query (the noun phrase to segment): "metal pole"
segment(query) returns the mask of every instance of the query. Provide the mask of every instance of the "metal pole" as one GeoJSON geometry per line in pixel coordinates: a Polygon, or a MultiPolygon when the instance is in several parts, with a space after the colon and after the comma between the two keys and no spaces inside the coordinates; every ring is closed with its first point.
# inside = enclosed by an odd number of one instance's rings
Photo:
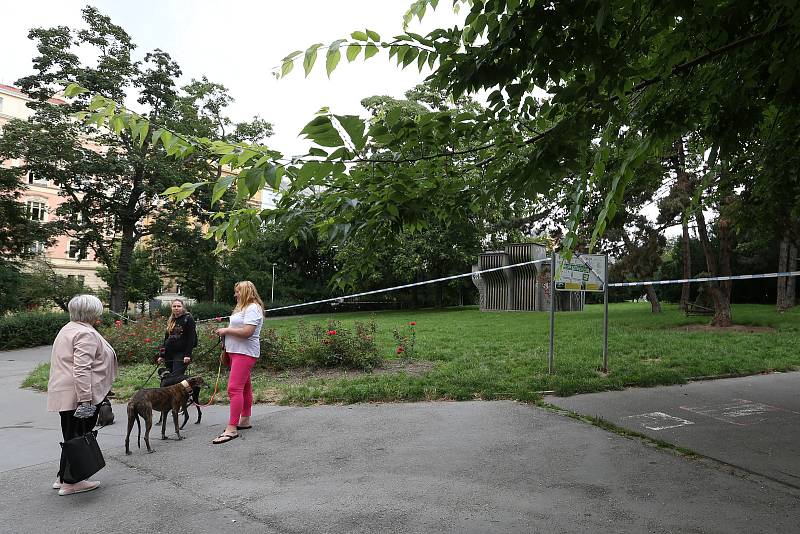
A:
{"type": "Polygon", "coordinates": [[[550,295],[551,303],[550,308],[550,329],[548,365],[548,373],[552,375],[554,371],[553,367],[554,353],[554,332],[555,310],[555,270],[556,266],[555,251],[551,250],[550,295]]]}
{"type": "Polygon", "coordinates": [[[274,302],[274,292],[275,272],[275,263],[273,263],[272,266],[272,275],[271,296],[271,303],[274,302]]]}
{"type": "Polygon", "coordinates": [[[603,349],[603,371],[607,373],[608,371],[608,296],[609,292],[608,279],[608,256],[607,253],[604,257],[604,313],[603,349]]]}

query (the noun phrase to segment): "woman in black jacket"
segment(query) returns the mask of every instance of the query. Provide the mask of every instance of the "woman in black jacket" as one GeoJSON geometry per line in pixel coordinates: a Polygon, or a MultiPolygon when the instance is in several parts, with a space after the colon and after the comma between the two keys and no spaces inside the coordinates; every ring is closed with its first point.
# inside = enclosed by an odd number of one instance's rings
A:
{"type": "Polygon", "coordinates": [[[174,299],[171,304],[172,313],[168,321],[163,343],[163,353],[158,359],[158,363],[166,363],[172,376],[178,376],[185,375],[185,371],[191,360],[192,351],[197,343],[197,338],[195,322],[191,314],[186,311],[183,301],[179,299],[174,299]]]}

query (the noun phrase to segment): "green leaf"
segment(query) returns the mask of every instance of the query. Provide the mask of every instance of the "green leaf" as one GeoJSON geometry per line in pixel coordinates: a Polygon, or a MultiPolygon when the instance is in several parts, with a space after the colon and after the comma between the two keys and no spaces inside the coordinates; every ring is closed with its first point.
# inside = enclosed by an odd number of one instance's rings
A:
{"type": "Polygon", "coordinates": [[[168,131],[164,131],[160,134],[161,142],[165,149],[168,149],[170,145],[171,147],[171,142],[173,137],[172,133],[168,131]]]}
{"type": "Polygon", "coordinates": [[[368,37],[367,33],[360,31],[354,31],[351,35],[351,37],[355,40],[363,41],[367,41],[368,37]]]}
{"type": "Polygon", "coordinates": [[[287,60],[282,64],[281,71],[281,77],[284,77],[288,75],[293,69],[294,65],[294,61],[292,60],[287,60]]]}
{"type": "Polygon", "coordinates": [[[247,161],[258,154],[257,152],[250,149],[244,149],[243,153],[239,155],[238,160],[238,166],[244,166],[247,161]]]}
{"type": "Polygon", "coordinates": [[[417,57],[418,53],[418,49],[411,47],[405,55],[404,55],[402,64],[403,68],[404,68],[414,61],[417,57]]]}
{"type": "Polygon", "coordinates": [[[76,83],[71,83],[64,89],[64,95],[69,98],[88,92],[88,89],[85,88],[76,83]]]}
{"type": "Polygon", "coordinates": [[[295,58],[303,53],[300,49],[289,54],[280,61],[286,62],[287,61],[291,61],[295,58]]]}
{"type": "Polygon", "coordinates": [[[104,97],[100,95],[94,95],[90,101],[88,108],[91,111],[96,111],[99,109],[106,107],[107,103],[104,97]]]}
{"type": "Polygon", "coordinates": [[[402,63],[403,59],[407,53],[408,53],[411,48],[410,47],[406,45],[401,45],[403,46],[398,46],[396,49],[396,53],[398,61],[398,64],[402,63]]]}
{"type": "Polygon", "coordinates": [[[357,44],[350,44],[346,50],[346,55],[348,62],[352,62],[356,59],[361,49],[361,46],[357,44]]]}
{"type": "Polygon", "coordinates": [[[506,12],[508,13],[512,13],[517,10],[520,4],[520,0],[506,0],[506,12]]]}
{"type": "Polygon", "coordinates": [[[119,135],[124,128],[124,122],[121,116],[117,115],[113,115],[110,120],[110,126],[116,135],[119,135]]]}
{"type": "Polygon", "coordinates": [[[366,143],[365,129],[365,125],[363,121],[360,117],[353,115],[341,116],[335,115],[336,118],[349,137],[357,151],[362,150],[366,143]]]}
{"type": "Polygon", "coordinates": [[[211,206],[213,206],[224,194],[229,188],[233,182],[236,178],[236,176],[232,174],[224,175],[221,178],[215,182],[213,187],[211,201],[211,206]]]}
{"type": "Polygon", "coordinates": [[[379,42],[380,38],[379,34],[375,32],[368,29],[366,31],[367,35],[371,40],[375,42],[379,42]]]}
{"type": "Polygon", "coordinates": [[[418,54],[417,62],[418,70],[421,72],[425,64],[427,58],[428,52],[427,51],[423,51],[418,54]]]}
{"type": "Polygon", "coordinates": [[[367,43],[365,46],[365,60],[377,54],[379,50],[378,48],[375,44],[371,43],[367,43]]]}
{"type": "Polygon", "coordinates": [[[266,170],[265,175],[265,182],[274,190],[278,190],[281,180],[283,173],[283,168],[280,168],[274,165],[270,165],[266,170]]]}
{"type": "Polygon", "coordinates": [[[264,169],[247,169],[240,174],[240,178],[243,173],[244,175],[244,182],[249,198],[255,195],[264,187],[265,179],[265,174],[269,172],[270,169],[274,168],[273,164],[266,167],[266,173],[264,169]]]}
{"type": "Polygon", "coordinates": [[[306,50],[303,63],[304,67],[305,74],[306,78],[311,71],[316,60],[317,54],[318,49],[324,45],[320,43],[313,45],[306,50]]]}
{"type": "Polygon", "coordinates": [[[429,68],[431,68],[432,69],[435,62],[438,56],[438,54],[434,52],[429,52],[428,56],[428,60],[427,60],[429,68]]]}
{"type": "Polygon", "coordinates": [[[339,62],[341,57],[341,53],[338,48],[334,49],[329,49],[327,54],[326,63],[326,69],[328,78],[330,78],[331,72],[335,69],[339,62]]]}
{"type": "Polygon", "coordinates": [[[399,217],[399,211],[396,205],[392,204],[386,204],[386,209],[389,213],[390,214],[395,217],[399,217]]]}
{"type": "Polygon", "coordinates": [[[145,120],[141,120],[138,124],[136,134],[138,138],[138,143],[139,147],[142,147],[149,130],[149,121],[145,120]]]}
{"type": "Polygon", "coordinates": [[[330,119],[327,115],[321,115],[314,119],[305,126],[301,133],[316,143],[321,146],[334,147],[338,147],[344,145],[341,137],[334,127],[330,119]]]}

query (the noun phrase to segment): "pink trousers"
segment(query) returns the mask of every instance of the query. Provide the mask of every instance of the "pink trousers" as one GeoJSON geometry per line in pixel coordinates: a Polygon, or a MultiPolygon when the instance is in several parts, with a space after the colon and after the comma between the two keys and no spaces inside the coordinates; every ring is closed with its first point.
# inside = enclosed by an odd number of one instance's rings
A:
{"type": "Polygon", "coordinates": [[[229,425],[236,426],[239,424],[240,417],[249,417],[251,414],[252,403],[253,399],[251,381],[251,371],[257,359],[251,356],[237,353],[229,353],[231,360],[231,369],[227,388],[230,404],[230,408],[229,425]]]}

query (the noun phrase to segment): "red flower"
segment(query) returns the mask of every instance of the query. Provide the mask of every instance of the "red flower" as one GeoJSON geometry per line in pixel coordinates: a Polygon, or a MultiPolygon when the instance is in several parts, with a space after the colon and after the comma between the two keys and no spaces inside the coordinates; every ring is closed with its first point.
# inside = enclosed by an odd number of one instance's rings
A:
{"type": "Polygon", "coordinates": [[[335,330],[330,330],[326,333],[330,336],[332,336],[336,335],[337,331],[335,330]]]}
{"type": "Polygon", "coordinates": [[[410,326],[415,326],[417,323],[414,321],[410,322],[409,323],[410,326]]]}
{"type": "Polygon", "coordinates": [[[120,320],[115,320],[115,327],[120,327],[122,323],[121,322],[120,320]]]}
{"type": "Polygon", "coordinates": [[[145,338],[144,341],[146,343],[150,343],[152,341],[151,338],[147,337],[149,338],[145,338]]]}
{"type": "Polygon", "coordinates": [[[216,322],[221,322],[222,319],[221,316],[216,316],[215,319],[216,322]]]}
{"type": "Polygon", "coordinates": [[[400,354],[404,352],[404,348],[402,346],[398,346],[396,352],[398,354],[400,354]]]}

